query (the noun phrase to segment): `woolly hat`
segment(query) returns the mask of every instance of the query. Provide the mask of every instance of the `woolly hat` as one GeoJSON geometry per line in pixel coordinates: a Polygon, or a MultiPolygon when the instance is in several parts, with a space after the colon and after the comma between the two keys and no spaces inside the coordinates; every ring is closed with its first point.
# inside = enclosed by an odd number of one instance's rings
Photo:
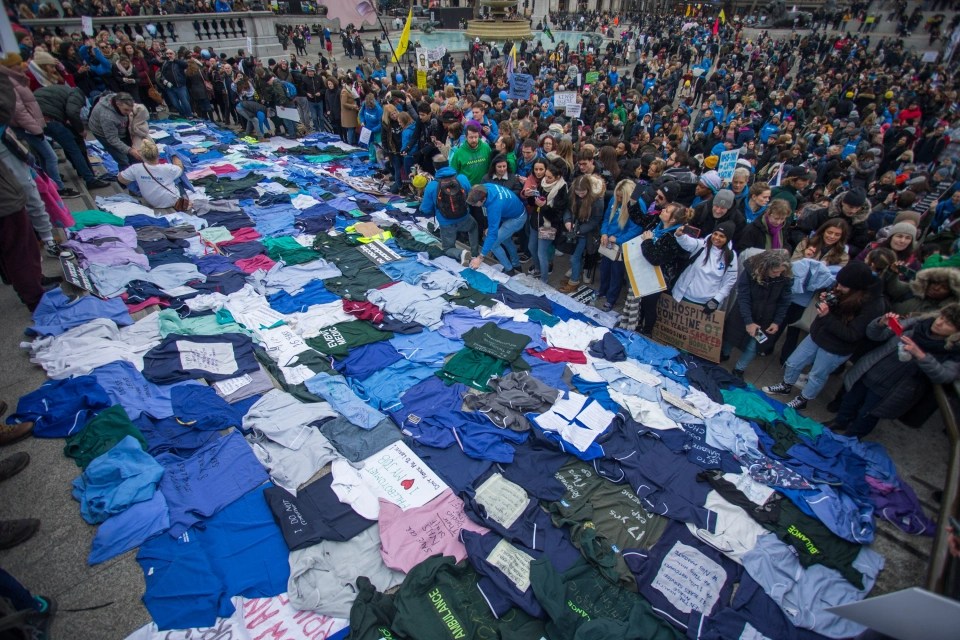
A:
{"type": "Polygon", "coordinates": [[[0,61],[0,65],[7,67],[16,67],[22,64],[23,60],[21,56],[17,53],[11,52],[5,55],[0,61]]]}
{"type": "Polygon", "coordinates": [[[711,169],[699,177],[699,182],[715,193],[720,189],[722,182],[719,173],[711,169]]]}
{"type": "Polygon", "coordinates": [[[728,220],[719,224],[714,230],[715,233],[718,232],[723,234],[728,240],[733,240],[734,236],[736,232],[736,227],[734,222],[728,220]]]}
{"type": "Polygon", "coordinates": [[[715,155],[710,155],[703,160],[703,164],[706,168],[711,170],[715,169],[719,161],[719,156],[715,155]]]}
{"type": "Polygon", "coordinates": [[[836,279],[837,283],[850,289],[857,290],[865,290],[871,287],[875,283],[876,279],[870,267],[863,262],[857,261],[853,261],[844,266],[837,274],[836,279]]]}
{"type": "Polygon", "coordinates": [[[720,207],[728,209],[733,206],[735,197],[734,193],[728,189],[722,189],[717,192],[713,199],[713,207],[720,207]]]}
{"type": "Polygon", "coordinates": [[[901,234],[910,236],[915,242],[918,231],[917,227],[909,222],[900,222],[893,225],[889,228],[888,237],[892,238],[895,234],[901,234]]]}
{"type": "Polygon", "coordinates": [[[662,192],[666,198],[666,202],[671,203],[675,202],[680,194],[680,188],[673,180],[665,182],[657,189],[662,192]]]}
{"type": "Polygon", "coordinates": [[[789,169],[787,173],[787,178],[796,178],[809,179],[810,178],[808,169],[802,166],[796,166],[789,169]]]}
{"type": "Polygon", "coordinates": [[[51,54],[45,51],[36,51],[33,57],[33,61],[38,65],[56,65],[57,61],[51,54]]]}
{"type": "Polygon", "coordinates": [[[860,207],[865,203],[866,197],[863,191],[859,189],[851,189],[843,195],[842,203],[851,206],[860,207]]]}

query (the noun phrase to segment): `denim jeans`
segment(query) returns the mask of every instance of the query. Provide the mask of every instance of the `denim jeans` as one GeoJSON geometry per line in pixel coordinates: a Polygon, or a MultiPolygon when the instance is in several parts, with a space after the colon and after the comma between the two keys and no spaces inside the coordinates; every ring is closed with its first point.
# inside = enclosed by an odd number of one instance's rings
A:
{"type": "Polygon", "coordinates": [[[598,297],[603,297],[610,305],[614,305],[619,297],[622,287],[625,275],[625,264],[621,261],[614,261],[605,257],[601,257],[600,268],[600,287],[598,290],[598,297]]]}
{"type": "Polygon", "coordinates": [[[403,157],[397,154],[390,154],[390,165],[392,170],[394,181],[391,190],[394,193],[398,193],[402,185],[403,175],[403,157]]]}
{"type": "Polygon", "coordinates": [[[324,113],[324,104],[321,102],[308,102],[308,109],[314,129],[318,132],[331,130],[324,113]]]}
{"type": "Polygon", "coordinates": [[[121,171],[131,165],[136,159],[129,155],[126,151],[107,142],[105,138],[96,137],[97,139],[105,149],[118,164],[118,170],[121,171]]]}
{"type": "Polygon", "coordinates": [[[56,184],[59,189],[63,189],[64,185],[58,169],[58,160],[54,150],[43,134],[32,134],[18,128],[17,135],[23,140],[27,142],[30,148],[36,156],[42,169],[56,184]]]}
{"type": "Polygon", "coordinates": [[[87,159],[85,147],[82,147],[77,135],[74,131],[61,122],[51,120],[47,122],[44,133],[59,144],[68,160],[81,178],[88,184],[96,179],[87,159]]]}
{"type": "Polygon", "coordinates": [[[846,435],[861,438],[869,434],[875,427],[880,419],[869,414],[885,397],[869,389],[862,379],[857,381],[849,391],[844,395],[839,412],[837,413],[834,421],[836,425],[847,427],[846,435]]]}
{"type": "Polygon", "coordinates": [[[492,252],[506,271],[520,266],[518,251],[511,237],[527,223],[527,215],[525,211],[520,217],[507,219],[501,219],[499,229],[488,228],[487,234],[497,231],[492,252]]]}
{"type": "Polygon", "coordinates": [[[470,215],[466,215],[454,223],[440,226],[439,230],[442,246],[442,250],[449,256],[459,261],[460,251],[456,246],[456,241],[458,233],[467,233],[469,245],[472,255],[478,255],[479,233],[478,228],[475,220],[470,215]]]}
{"type": "Polygon", "coordinates": [[[819,347],[809,335],[798,346],[785,363],[784,381],[789,384],[796,383],[801,373],[807,366],[812,365],[802,395],[807,400],[815,399],[825,384],[830,374],[849,359],[850,355],[840,355],[831,353],[819,347]]]}
{"type": "Polygon", "coordinates": [[[345,137],[346,135],[346,141],[348,144],[355,145],[357,144],[357,136],[355,127],[344,127],[345,137]]]}
{"type": "Polygon", "coordinates": [[[583,266],[583,259],[586,246],[586,237],[580,237],[570,258],[571,270],[570,282],[579,282],[582,276],[583,266]]]}
{"type": "Polygon", "coordinates": [[[186,86],[165,89],[166,97],[171,108],[179,112],[182,117],[191,117],[192,115],[188,90],[186,86]]]}
{"type": "Polygon", "coordinates": [[[541,239],[537,236],[539,235],[536,229],[531,228],[529,231],[528,250],[534,261],[534,265],[540,272],[540,278],[542,282],[547,282],[549,277],[549,266],[551,250],[554,240],[541,239]]]}
{"type": "MultiPolygon", "coordinates": [[[[741,356],[736,363],[734,369],[740,371],[745,371],[748,366],[756,356],[758,343],[755,339],[750,339],[742,351],[741,356]]],[[[726,341],[722,346],[721,353],[724,356],[729,356],[732,350],[735,345],[726,341]]]]}

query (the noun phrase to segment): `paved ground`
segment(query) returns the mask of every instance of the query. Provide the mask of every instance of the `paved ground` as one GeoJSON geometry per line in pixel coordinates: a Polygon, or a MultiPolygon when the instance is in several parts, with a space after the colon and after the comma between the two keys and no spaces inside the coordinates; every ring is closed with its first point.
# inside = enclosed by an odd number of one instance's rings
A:
{"type": "MultiPolygon", "coordinates": [[[[62,607],[54,622],[52,638],[64,640],[109,640],[123,638],[150,619],[140,600],[144,590],[143,576],[135,560],[135,550],[92,569],[85,562],[95,530],[80,519],[76,502],[70,496],[70,486],[79,469],[62,454],[62,440],[29,439],[2,451],[3,456],[18,451],[28,451],[33,459],[27,470],[0,486],[0,518],[37,517],[43,522],[40,532],[32,540],[12,550],[0,552],[0,564],[35,592],[56,597],[62,607]]],[[[885,444],[931,514],[937,508],[930,498],[931,491],[942,486],[946,472],[946,441],[939,416],[935,416],[920,430],[909,429],[884,420],[871,439],[885,444]]],[[[31,364],[19,346],[31,318],[9,287],[0,287],[0,351],[4,358],[0,374],[0,396],[14,407],[17,399],[45,382],[44,372],[31,364]]],[[[878,594],[923,583],[930,544],[928,539],[904,536],[890,526],[881,524],[875,548],[887,557],[887,565],[873,594],[878,594]]],[[[749,382],[758,385],[775,383],[782,373],[775,356],[756,359],[746,374],[749,382]]],[[[807,413],[813,418],[824,421],[831,417],[820,403],[813,403],[807,413]]],[[[561,285],[567,258],[559,257],[551,283],[561,285]]],[[[67,201],[73,211],[92,207],[93,203],[88,196],[67,201]]],[[[44,272],[56,274],[60,266],[52,259],[45,259],[44,272]]],[[[830,398],[841,381],[835,376],[822,396],[830,398]]],[[[83,188],[70,168],[65,168],[65,179],[73,179],[75,188],[83,188]]]]}

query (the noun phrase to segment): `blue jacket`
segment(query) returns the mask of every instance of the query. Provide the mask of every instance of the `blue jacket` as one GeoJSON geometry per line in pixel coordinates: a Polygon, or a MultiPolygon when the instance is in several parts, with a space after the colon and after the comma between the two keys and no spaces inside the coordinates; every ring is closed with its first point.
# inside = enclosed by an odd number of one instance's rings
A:
{"type": "Polygon", "coordinates": [[[415,123],[411,123],[407,127],[403,129],[401,136],[401,149],[409,155],[415,152],[418,149],[416,132],[417,128],[415,123]]]}
{"type": "Polygon", "coordinates": [[[461,222],[463,218],[456,220],[451,220],[444,218],[436,205],[439,188],[439,181],[444,178],[457,176],[457,180],[468,194],[472,186],[466,176],[457,174],[456,170],[448,166],[438,170],[435,176],[435,180],[429,182],[425,188],[422,200],[419,209],[421,213],[428,216],[435,215],[439,226],[445,226],[452,225],[461,222]]]}
{"type": "Polygon", "coordinates": [[[500,225],[502,220],[517,218],[525,214],[525,207],[522,201],[510,190],[495,183],[482,183],[488,193],[483,206],[485,207],[488,224],[488,229],[481,250],[481,254],[486,255],[490,254],[496,243],[500,225]]]}
{"type": "Polygon", "coordinates": [[[615,199],[611,199],[606,211],[601,229],[601,234],[615,238],[618,244],[622,244],[642,234],[643,228],[628,218],[624,227],[621,228],[618,223],[619,211],[614,212],[613,207],[616,201],[615,199]]]}
{"type": "Polygon", "coordinates": [[[493,145],[499,137],[499,127],[497,123],[489,118],[485,115],[481,124],[490,127],[490,133],[485,137],[492,147],[493,145]]]}
{"type": "Polygon", "coordinates": [[[381,131],[382,125],[383,108],[379,103],[375,103],[374,108],[370,109],[364,101],[359,113],[359,118],[361,125],[367,128],[373,133],[377,133],[381,131]]]}
{"type": "Polygon", "coordinates": [[[110,62],[102,53],[98,48],[92,48],[82,44],[79,50],[80,57],[90,66],[92,72],[98,76],[108,76],[112,74],[112,66],[110,62]]]}
{"type": "Polygon", "coordinates": [[[458,76],[454,71],[445,75],[443,79],[444,85],[451,84],[455,87],[459,87],[460,85],[458,76]]]}
{"type": "Polygon", "coordinates": [[[760,131],[759,137],[761,142],[764,144],[766,144],[772,135],[776,134],[779,129],[778,125],[772,123],[768,121],[768,122],[764,124],[760,131]]]}

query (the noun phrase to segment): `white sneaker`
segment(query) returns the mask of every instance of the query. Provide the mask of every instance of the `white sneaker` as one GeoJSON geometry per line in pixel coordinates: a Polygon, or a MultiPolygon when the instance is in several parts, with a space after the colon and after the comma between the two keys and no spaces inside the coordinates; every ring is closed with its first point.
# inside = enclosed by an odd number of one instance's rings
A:
{"type": "Polygon", "coordinates": [[[569,279],[572,275],[572,271],[571,269],[567,269],[565,273],[565,277],[569,279]]]}
{"type": "Polygon", "coordinates": [[[468,266],[472,258],[471,250],[465,249],[461,252],[460,261],[461,265],[465,267],[468,266]]]}

